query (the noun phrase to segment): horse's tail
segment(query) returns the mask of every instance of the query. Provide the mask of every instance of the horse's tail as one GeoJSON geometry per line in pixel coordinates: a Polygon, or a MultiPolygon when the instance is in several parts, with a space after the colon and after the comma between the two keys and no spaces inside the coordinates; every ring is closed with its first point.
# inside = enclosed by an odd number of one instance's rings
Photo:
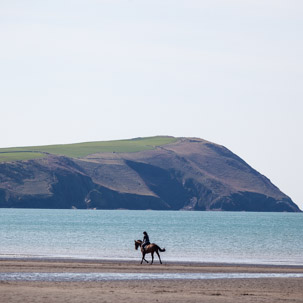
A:
{"type": "Polygon", "coordinates": [[[164,247],[162,250],[157,244],[156,247],[157,245],[157,250],[158,248],[160,252],[165,252],[166,251],[164,247]]]}

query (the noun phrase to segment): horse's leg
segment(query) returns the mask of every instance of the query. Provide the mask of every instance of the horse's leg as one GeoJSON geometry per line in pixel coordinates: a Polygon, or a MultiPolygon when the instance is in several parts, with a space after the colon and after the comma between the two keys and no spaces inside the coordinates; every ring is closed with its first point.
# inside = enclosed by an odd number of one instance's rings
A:
{"type": "Polygon", "coordinates": [[[162,263],[159,252],[157,250],[156,252],[159,258],[160,264],[162,264],[162,263]]]}
{"type": "Polygon", "coordinates": [[[145,259],[145,253],[143,258],[146,263],[150,263],[145,259]]]}
{"type": "Polygon", "coordinates": [[[145,253],[142,253],[142,257],[141,264],[143,263],[143,259],[146,263],[150,263],[145,259],[145,253]]]}
{"type": "Polygon", "coordinates": [[[151,252],[152,259],[151,264],[152,265],[153,264],[154,256],[154,252],[151,252]]]}

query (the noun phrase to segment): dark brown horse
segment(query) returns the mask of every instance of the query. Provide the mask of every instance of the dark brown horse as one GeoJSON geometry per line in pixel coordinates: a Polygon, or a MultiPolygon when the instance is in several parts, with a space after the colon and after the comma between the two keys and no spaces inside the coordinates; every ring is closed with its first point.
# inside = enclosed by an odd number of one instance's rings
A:
{"type": "Polygon", "coordinates": [[[160,259],[159,251],[161,252],[165,252],[165,248],[161,249],[159,246],[153,243],[150,244],[146,246],[145,247],[144,252],[142,246],[142,241],[140,240],[135,241],[135,248],[137,251],[138,247],[141,247],[142,256],[141,265],[144,259],[147,263],[149,263],[145,258],[145,254],[147,254],[151,253],[152,259],[151,264],[153,264],[154,256],[154,251],[157,254],[160,262],[160,264],[162,264],[161,257],[160,259]]]}

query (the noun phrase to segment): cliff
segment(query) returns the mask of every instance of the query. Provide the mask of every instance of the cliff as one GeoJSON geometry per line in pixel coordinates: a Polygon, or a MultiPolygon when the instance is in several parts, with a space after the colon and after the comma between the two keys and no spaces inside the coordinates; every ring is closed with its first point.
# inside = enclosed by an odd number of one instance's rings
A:
{"type": "Polygon", "coordinates": [[[160,141],[152,146],[144,143],[144,139],[128,140],[122,142],[129,144],[126,150],[112,143],[113,147],[106,150],[97,147],[76,157],[67,156],[68,152],[52,152],[51,148],[33,148],[25,150],[2,150],[2,158],[5,153],[27,152],[41,153],[28,160],[0,162],[0,207],[45,208],[57,208],[136,209],[179,210],[212,210],[235,211],[277,211],[300,212],[299,208],[267,178],[255,170],[239,157],[224,147],[201,139],[191,138],[178,138],[164,137],[166,141],[160,141]],[[132,150],[130,144],[140,144],[139,148],[132,150]]]}

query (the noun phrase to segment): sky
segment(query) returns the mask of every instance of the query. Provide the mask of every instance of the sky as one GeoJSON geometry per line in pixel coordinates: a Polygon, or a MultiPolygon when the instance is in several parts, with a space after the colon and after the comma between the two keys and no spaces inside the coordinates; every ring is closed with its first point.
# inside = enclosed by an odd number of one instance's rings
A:
{"type": "Polygon", "coordinates": [[[0,147],[26,146],[110,140],[159,135],[169,135],[179,137],[199,137],[227,147],[268,178],[303,209],[302,162],[303,148],[302,132],[303,128],[303,0],[182,0],[127,0],[54,0],[50,1],[32,0],[0,0],[0,147]]]}

